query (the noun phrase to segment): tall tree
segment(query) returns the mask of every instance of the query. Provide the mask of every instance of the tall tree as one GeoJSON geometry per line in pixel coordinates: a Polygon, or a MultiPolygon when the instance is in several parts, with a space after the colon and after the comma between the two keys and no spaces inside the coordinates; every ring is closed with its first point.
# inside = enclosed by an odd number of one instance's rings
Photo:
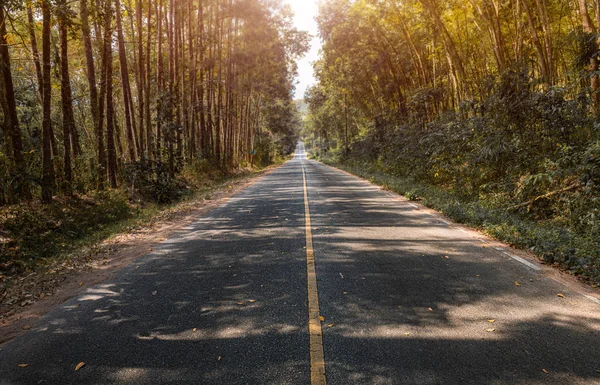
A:
{"type": "Polygon", "coordinates": [[[42,43],[43,93],[42,102],[43,106],[42,129],[42,194],[41,198],[44,203],[48,203],[52,201],[53,194],[55,187],[55,177],[52,153],[52,137],[53,133],[52,129],[51,112],[52,104],[51,97],[52,93],[51,76],[51,28],[52,6],[50,0],[42,0],[42,43]]]}

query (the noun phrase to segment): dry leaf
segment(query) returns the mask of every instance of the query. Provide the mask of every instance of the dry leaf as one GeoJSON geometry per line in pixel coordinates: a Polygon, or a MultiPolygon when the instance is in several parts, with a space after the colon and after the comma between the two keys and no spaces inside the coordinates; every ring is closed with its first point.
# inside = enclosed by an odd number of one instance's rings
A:
{"type": "Polygon", "coordinates": [[[334,323],[331,323],[327,325],[329,328],[333,327],[334,325],[334,323]]]}
{"type": "Polygon", "coordinates": [[[347,292],[343,292],[344,296],[345,295],[349,294],[347,292]]]}
{"type": "Polygon", "coordinates": [[[430,307],[429,306],[428,311],[432,311],[434,310],[430,307]]]}
{"type": "Polygon", "coordinates": [[[29,364],[21,363],[23,364],[18,364],[18,367],[23,368],[25,368],[29,366],[29,364]]]}
{"type": "Polygon", "coordinates": [[[449,256],[446,255],[445,258],[448,259],[449,259],[449,256]]]}
{"type": "Polygon", "coordinates": [[[542,369],[543,372],[547,374],[549,373],[546,369],[542,369]]]}
{"type": "Polygon", "coordinates": [[[515,281],[514,285],[515,283],[515,286],[521,286],[519,282],[517,281],[515,281]]]}
{"type": "Polygon", "coordinates": [[[493,328],[489,328],[491,329],[488,329],[485,331],[489,332],[493,332],[497,329],[493,328]]]}
{"type": "Polygon", "coordinates": [[[319,316],[319,319],[322,323],[325,319],[323,316],[319,316]]]}
{"type": "Polygon", "coordinates": [[[257,300],[252,299],[248,301],[251,303],[255,303],[256,301],[257,300]]]}
{"type": "Polygon", "coordinates": [[[24,330],[30,330],[31,328],[31,326],[27,325],[26,325],[21,328],[24,330]]]}
{"type": "Polygon", "coordinates": [[[79,370],[86,365],[85,362],[81,362],[77,364],[75,368],[75,371],[78,371],[79,370]]]}
{"type": "Polygon", "coordinates": [[[153,291],[152,294],[154,297],[157,293],[157,291],[153,291]]]}
{"type": "Polygon", "coordinates": [[[79,286],[82,287],[83,286],[83,282],[80,282],[79,286]]]}
{"type": "Polygon", "coordinates": [[[193,332],[195,333],[197,330],[197,328],[193,328],[192,331],[193,332]]]}
{"type": "Polygon", "coordinates": [[[43,293],[42,291],[39,296],[40,299],[44,299],[45,295],[44,291],[43,293]]]}
{"type": "Polygon", "coordinates": [[[496,321],[493,319],[488,320],[489,323],[493,323],[496,321]]]}
{"type": "Polygon", "coordinates": [[[239,305],[243,305],[244,303],[245,302],[240,302],[242,301],[236,303],[239,305]]]}
{"type": "Polygon", "coordinates": [[[558,295],[557,293],[557,297],[564,298],[566,298],[565,295],[559,293],[558,295]]]}
{"type": "Polygon", "coordinates": [[[220,356],[218,356],[217,361],[220,362],[222,361],[222,357],[220,356]]]}
{"type": "Polygon", "coordinates": [[[405,336],[409,336],[410,334],[410,332],[408,332],[404,333],[405,336]]]}

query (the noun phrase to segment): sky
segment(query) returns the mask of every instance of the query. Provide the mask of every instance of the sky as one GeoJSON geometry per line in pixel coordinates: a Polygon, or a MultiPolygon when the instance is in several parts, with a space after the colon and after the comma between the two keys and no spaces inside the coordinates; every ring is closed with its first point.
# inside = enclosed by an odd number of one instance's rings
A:
{"type": "Polygon", "coordinates": [[[292,6],[295,16],[294,22],[296,27],[300,30],[308,31],[313,37],[310,50],[302,60],[298,64],[298,84],[296,85],[295,98],[302,99],[307,88],[316,83],[316,81],[313,73],[312,62],[317,59],[321,45],[320,39],[318,37],[318,28],[315,19],[318,9],[317,4],[317,0],[283,0],[292,6]]]}

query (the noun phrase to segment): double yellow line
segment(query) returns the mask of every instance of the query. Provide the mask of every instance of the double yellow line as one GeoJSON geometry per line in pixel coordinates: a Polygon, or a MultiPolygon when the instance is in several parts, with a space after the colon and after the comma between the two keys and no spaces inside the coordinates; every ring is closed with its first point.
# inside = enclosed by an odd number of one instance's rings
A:
{"type": "Polygon", "coordinates": [[[322,329],[320,315],[316,272],[314,251],[312,238],[311,221],[306,176],[303,160],[301,164],[303,180],[304,194],[305,218],[306,244],[307,273],[308,295],[309,330],[310,344],[310,361],[311,385],[326,385],[324,352],[322,337],[322,329]]]}

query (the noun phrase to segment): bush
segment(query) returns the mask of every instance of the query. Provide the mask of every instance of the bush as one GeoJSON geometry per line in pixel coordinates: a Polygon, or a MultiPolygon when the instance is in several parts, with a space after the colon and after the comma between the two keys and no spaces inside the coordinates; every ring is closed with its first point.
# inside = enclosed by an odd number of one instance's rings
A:
{"type": "Polygon", "coordinates": [[[131,193],[133,197],[137,196],[145,201],[150,201],[161,204],[170,203],[174,202],[180,199],[186,189],[186,185],[182,181],[178,180],[170,175],[168,164],[158,161],[150,161],[149,160],[126,164],[125,169],[125,177],[131,193]]]}

